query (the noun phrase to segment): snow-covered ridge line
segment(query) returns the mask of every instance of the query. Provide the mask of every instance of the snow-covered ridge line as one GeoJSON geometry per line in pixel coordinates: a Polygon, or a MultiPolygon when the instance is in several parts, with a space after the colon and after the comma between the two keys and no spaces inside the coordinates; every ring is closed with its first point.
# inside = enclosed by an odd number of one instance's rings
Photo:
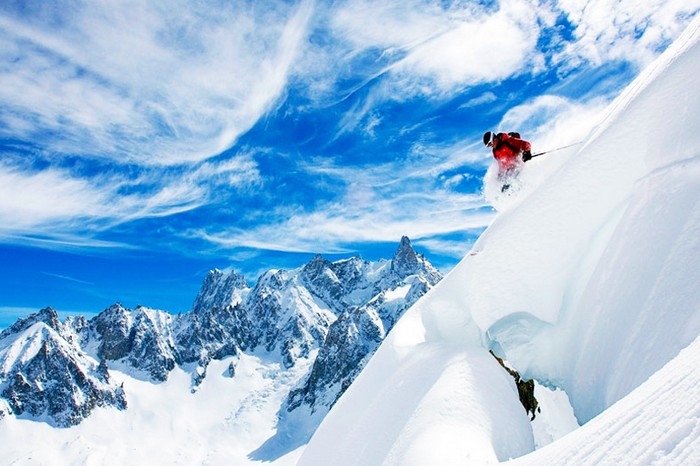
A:
{"type": "MultiPolygon", "coordinates": [[[[191,391],[196,393],[206,377],[211,362],[244,354],[265,355],[266,360],[277,361],[283,372],[291,370],[301,361],[310,368],[320,348],[325,363],[333,366],[323,373],[343,381],[342,385],[305,387],[309,382],[301,378],[301,389],[311,400],[324,399],[316,404],[314,412],[324,414],[352,381],[362,364],[363,358],[368,358],[402,312],[441,278],[439,272],[423,257],[414,251],[408,238],[403,238],[393,258],[376,262],[367,262],[358,257],[331,262],[318,255],[307,264],[295,270],[273,270],[263,274],[252,289],[236,272],[224,273],[216,269],[208,274],[190,312],[179,316],[141,306],[131,310],[116,303],[88,321],[82,317],[74,317],[61,324],[54,310],[48,308],[19,321],[0,335],[1,387],[12,379],[38,390],[34,396],[41,396],[47,381],[75,392],[72,379],[38,370],[29,373],[23,367],[33,364],[48,337],[62,353],[71,355],[86,374],[97,373],[99,378],[108,379],[107,367],[127,373],[131,377],[148,382],[165,383],[176,366],[191,374],[191,391]],[[366,312],[382,315],[353,339],[342,342],[343,351],[355,354],[357,359],[351,368],[336,363],[324,348],[327,334],[337,332],[332,324],[347,314],[360,315],[366,312]],[[365,342],[363,331],[379,337],[365,342]]],[[[83,409],[77,400],[69,423],[57,422],[61,426],[78,423],[91,412],[92,406],[83,409]]],[[[7,398],[16,414],[26,413],[19,400],[7,398]]],[[[314,423],[306,423],[304,432],[297,430],[307,440],[315,428],[314,423]]],[[[51,421],[51,414],[39,414],[35,409],[31,416],[51,421]]],[[[281,416],[303,405],[303,403],[279,411],[281,416]]],[[[230,362],[229,373],[232,377],[236,373],[235,360],[230,362]]]]}

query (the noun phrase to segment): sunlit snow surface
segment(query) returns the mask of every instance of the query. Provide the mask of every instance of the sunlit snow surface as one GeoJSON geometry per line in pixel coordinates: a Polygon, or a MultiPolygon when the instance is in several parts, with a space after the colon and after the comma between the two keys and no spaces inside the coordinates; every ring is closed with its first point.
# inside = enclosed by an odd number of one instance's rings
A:
{"type": "MultiPolygon", "coordinates": [[[[261,357],[242,355],[209,363],[208,374],[195,394],[191,392],[191,375],[177,367],[171,372],[168,380],[161,384],[138,380],[118,371],[110,371],[113,380],[124,383],[129,408],[124,411],[100,407],[79,425],[66,429],[51,428],[48,424],[6,416],[0,423],[1,464],[79,464],[112,465],[137,464],[189,465],[200,464],[262,464],[249,459],[248,454],[275,432],[275,417],[283,398],[308,369],[309,363],[302,360],[291,370],[281,370],[279,363],[261,357]],[[233,362],[236,366],[236,377],[228,377],[228,367],[233,362]]],[[[278,465],[295,464],[299,452],[293,452],[274,463],[278,465]]]]}
{"type": "Polygon", "coordinates": [[[700,63],[700,18],[696,18],[687,31],[613,103],[602,121],[585,142],[573,150],[535,159],[523,167],[522,185],[514,196],[499,196],[487,175],[485,192],[500,213],[463,261],[421,301],[405,314],[357,380],[328,415],[302,455],[300,465],[343,464],[489,464],[517,457],[529,464],[700,464],[700,355],[696,339],[700,333],[700,97],[696,79],[700,63]],[[487,353],[489,347],[509,361],[526,378],[534,377],[542,384],[565,391],[583,427],[530,455],[535,446],[532,427],[518,401],[516,387],[487,353]]]}

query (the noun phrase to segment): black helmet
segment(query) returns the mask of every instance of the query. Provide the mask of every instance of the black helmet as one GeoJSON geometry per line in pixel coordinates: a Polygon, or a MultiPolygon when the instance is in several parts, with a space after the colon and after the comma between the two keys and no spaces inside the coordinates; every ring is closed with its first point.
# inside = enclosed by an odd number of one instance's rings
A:
{"type": "Polygon", "coordinates": [[[484,133],[483,137],[483,141],[484,145],[488,145],[493,139],[495,136],[495,134],[490,131],[488,131],[484,133]]]}

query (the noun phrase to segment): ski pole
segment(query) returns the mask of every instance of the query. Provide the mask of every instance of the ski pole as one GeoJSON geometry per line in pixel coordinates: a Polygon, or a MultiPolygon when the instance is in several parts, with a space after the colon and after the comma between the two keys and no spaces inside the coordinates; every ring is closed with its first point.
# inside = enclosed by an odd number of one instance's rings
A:
{"type": "Polygon", "coordinates": [[[585,141],[580,141],[575,143],[574,143],[554,149],[541,152],[540,153],[532,154],[531,158],[532,158],[549,153],[554,152],[577,145],[581,144],[585,141]]]}

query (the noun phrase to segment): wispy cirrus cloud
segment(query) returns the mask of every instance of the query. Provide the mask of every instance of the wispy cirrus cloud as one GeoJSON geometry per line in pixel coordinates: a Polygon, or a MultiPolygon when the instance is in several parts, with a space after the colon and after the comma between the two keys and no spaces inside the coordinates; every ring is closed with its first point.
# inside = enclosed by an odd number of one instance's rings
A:
{"type": "Polygon", "coordinates": [[[486,206],[479,190],[472,192],[460,192],[455,189],[457,184],[442,173],[465,166],[474,158],[484,158],[477,148],[465,152],[463,144],[431,149],[442,151],[440,156],[453,152],[436,163],[436,157],[425,156],[408,165],[398,161],[370,167],[358,167],[339,165],[328,159],[311,159],[297,166],[310,179],[324,178],[337,194],[333,200],[317,203],[311,208],[292,206],[269,212],[264,221],[250,228],[202,229],[186,233],[227,250],[246,248],[299,253],[304,252],[341,253],[351,251],[354,244],[380,242],[393,243],[405,234],[416,240],[432,239],[431,246],[442,253],[453,254],[455,250],[454,244],[441,243],[436,237],[466,230],[479,231],[493,220],[493,211],[486,206]]]}
{"type": "Polygon", "coordinates": [[[92,285],[95,283],[87,281],[64,275],[47,272],[43,271],[42,274],[63,280],[65,280],[76,283],[87,285],[92,285]]]}
{"type": "MultiPolygon", "coordinates": [[[[557,67],[563,75],[584,66],[598,67],[611,62],[630,62],[642,66],[654,58],[700,9],[700,0],[680,0],[647,2],[603,0],[593,2],[529,0],[504,0],[494,3],[450,3],[421,0],[373,2],[362,0],[349,0],[338,4],[338,8],[327,12],[328,18],[323,25],[333,39],[327,47],[306,48],[302,75],[312,83],[315,97],[346,98],[364,88],[370,90],[347,111],[340,122],[337,135],[363,129],[382,116],[375,111],[387,101],[415,98],[448,98],[461,89],[482,83],[494,83],[520,75],[537,75],[557,67]],[[362,77],[356,74],[358,57],[363,57],[373,63],[362,77]],[[340,83],[353,83],[348,88],[338,87],[340,83]]],[[[474,100],[474,104],[488,101],[474,100]]]]}
{"type": "MultiPolygon", "coordinates": [[[[323,203],[308,211],[300,209],[279,210],[264,223],[250,229],[227,229],[215,231],[200,231],[193,234],[224,249],[250,248],[276,251],[340,253],[348,251],[348,245],[377,242],[391,242],[406,234],[432,253],[456,258],[463,257],[471,245],[468,238],[450,239],[451,235],[472,231],[474,237],[494,219],[494,213],[487,207],[479,188],[481,180],[470,171],[477,167],[484,169],[493,162],[490,152],[481,145],[480,136],[438,144],[426,145],[416,142],[408,159],[365,167],[340,166],[327,159],[316,158],[298,166],[312,177],[321,176],[331,179],[329,183],[337,187],[340,194],[334,201],[323,203]],[[458,188],[462,184],[477,185],[473,192],[461,192],[458,188]]],[[[543,95],[525,101],[506,112],[496,129],[507,131],[518,129],[532,141],[537,151],[552,149],[584,140],[602,115],[608,102],[602,97],[584,103],[554,95],[543,95]]],[[[562,159],[555,156],[537,168],[540,177],[556,169],[562,159]]]]}
{"type": "Polygon", "coordinates": [[[150,218],[165,217],[192,210],[215,201],[223,189],[226,193],[253,188],[260,184],[260,174],[256,163],[250,154],[244,153],[220,162],[205,162],[193,168],[154,169],[140,171],[136,173],[108,171],[101,174],[87,176],[65,168],[53,167],[36,170],[19,163],[0,163],[0,235],[5,242],[34,244],[54,249],[80,247],[113,248],[131,247],[125,244],[98,239],[98,233],[124,223],[150,218]]]}
{"type": "Polygon", "coordinates": [[[443,193],[417,194],[405,194],[389,200],[379,199],[372,190],[353,185],[348,188],[346,194],[341,201],[323,205],[308,213],[297,213],[274,222],[248,229],[233,229],[214,232],[199,231],[192,234],[225,248],[252,248],[272,251],[338,253],[347,252],[349,244],[380,242],[392,242],[405,235],[418,239],[472,229],[477,230],[486,226],[493,218],[493,212],[487,208],[477,213],[474,209],[482,203],[477,197],[443,193]]]}
{"type": "Polygon", "coordinates": [[[532,141],[535,148],[535,152],[552,149],[574,143],[583,142],[593,129],[600,121],[609,103],[607,99],[603,97],[595,98],[585,102],[579,102],[560,96],[545,94],[526,101],[506,112],[497,128],[500,131],[508,131],[516,129],[524,134],[532,141]]]}
{"type": "Polygon", "coordinates": [[[312,5],[308,0],[296,6],[269,0],[264,8],[246,3],[203,4],[188,2],[95,2],[81,3],[68,1],[61,9],[38,4],[15,9],[10,4],[0,10],[0,99],[3,111],[0,120],[0,136],[39,138],[46,148],[59,152],[111,158],[118,162],[162,165],[203,160],[228,148],[266,112],[283,93],[291,67],[306,32],[312,5]]]}
{"type": "MultiPolygon", "coordinates": [[[[241,204],[242,214],[259,222],[249,227],[203,223],[200,236],[217,245],[294,251],[343,249],[349,241],[388,241],[405,234],[426,240],[464,228],[482,228],[490,219],[477,192],[458,192],[474,175],[463,168],[482,170],[492,161],[474,133],[493,128],[468,128],[441,141],[417,136],[419,127],[437,133],[437,125],[421,115],[395,124],[403,105],[440,106],[478,84],[485,91],[458,106],[459,110],[500,103],[501,129],[525,132],[538,147],[549,148],[584,136],[607,98],[578,100],[551,94],[500,94],[489,88],[514,77],[533,77],[559,66],[563,74],[583,64],[594,66],[618,59],[644,63],[687,22],[674,20],[698,12],[700,0],[663,2],[546,0],[503,0],[496,2],[442,2],[437,0],[302,2],[138,2],[133,0],[84,2],[68,1],[56,6],[45,2],[0,6],[0,139],[32,141],[41,149],[40,164],[0,163],[0,236],[56,244],[122,245],[97,237],[97,233],[140,219],[174,216],[213,204],[225,210],[231,192],[266,190],[267,203],[261,208],[252,195],[241,204]],[[262,168],[251,154],[221,154],[264,117],[288,120],[330,108],[337,118],[314,129],[330,136],[302,154],[317,165],[290,164],[315,181],[322,175],[338,189],[313,199],[276,198],[279,208],[270,209],[281,170],[272,164],[262,168]],[[348,155],[341,166],[330,152],[314,158],[344,134],[363,152],[380,153],[384,127],[394,128],[392,138],[412,138],[395,164],[357,162],[348,155]],[[98,169],[82,171],[74,158],[105,164],[98,169]],[[276,113],[291,94],[293,103],[276,113]]],[[[258,143],[273,153],[291,153],[282,137],[273,148],[268,140],[258,143]]],[[[311,181],[285,178],[303,188],[311,181]]],[[[244,141],[256,149],[256,140],[244,141]]]]}

